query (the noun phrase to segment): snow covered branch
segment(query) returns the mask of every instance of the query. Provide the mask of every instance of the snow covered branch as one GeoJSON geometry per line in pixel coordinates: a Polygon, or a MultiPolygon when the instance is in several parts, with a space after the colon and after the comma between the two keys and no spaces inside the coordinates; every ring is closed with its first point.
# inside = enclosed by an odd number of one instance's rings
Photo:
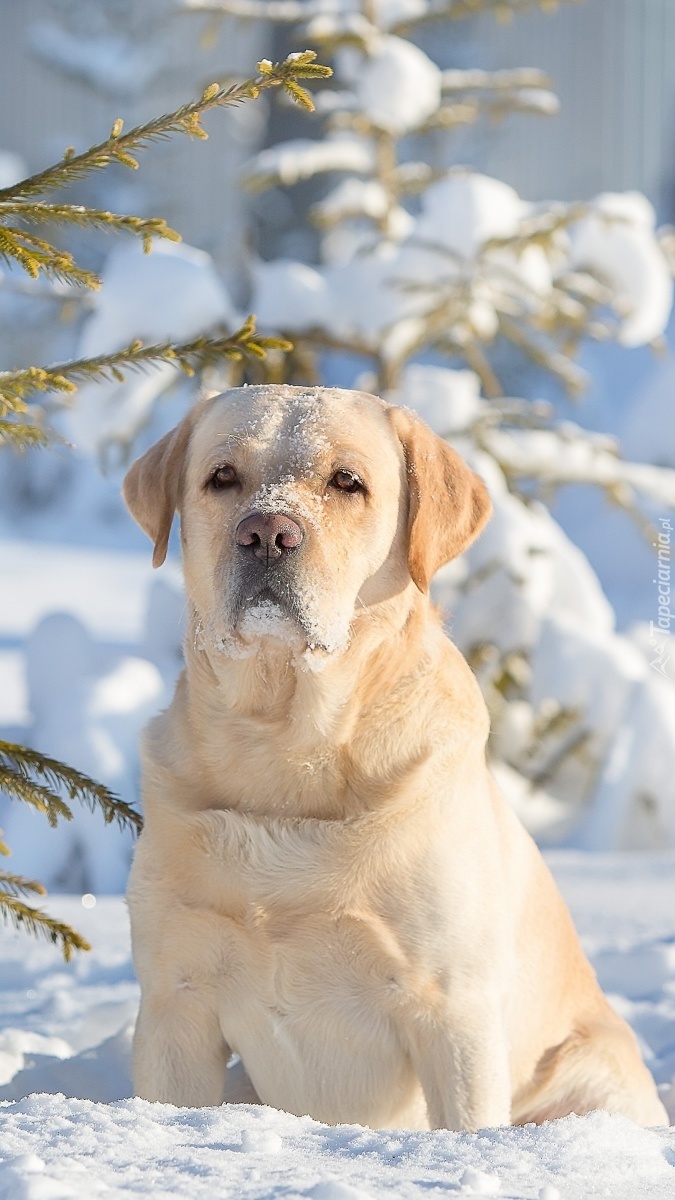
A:
{"type": "MultiPolygon", "coordinates": [[[[627,462],[620,457],[618,445],[611,439],[587,431],[572,422],[559,422],[554,429],[520,430],[489,427],[477,434],[477,444],[494,458],[508,479],[533,480],[544,490],[568,484],[588,484],[601,487],[614,502],[631,511],[635,511],[637,493],[668,509],[675,509],[675,471],[647,464],[627,462]]],[[[643,518],[640,523],[644,529],[647,523],[643,518]]]]}

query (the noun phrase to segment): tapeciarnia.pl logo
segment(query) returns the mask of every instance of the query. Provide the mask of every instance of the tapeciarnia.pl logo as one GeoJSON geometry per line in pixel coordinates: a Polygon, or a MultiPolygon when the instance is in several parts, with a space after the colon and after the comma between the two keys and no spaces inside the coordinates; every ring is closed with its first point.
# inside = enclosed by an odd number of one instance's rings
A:
{"type": "Polygon", "coordinates": [[[650,621],[650,644],[656,654],[654,658],[649,665],[667,678],[671,678],[666,668],[671,655],[668,640],[670,636],[670,626],[674,615],[671,610],[671,542],[672,526],[669,518],[659,518],[658,540],[652,544],[657,551],[657,577],[652,581],[657,587],[657,622],[650,621]]]}

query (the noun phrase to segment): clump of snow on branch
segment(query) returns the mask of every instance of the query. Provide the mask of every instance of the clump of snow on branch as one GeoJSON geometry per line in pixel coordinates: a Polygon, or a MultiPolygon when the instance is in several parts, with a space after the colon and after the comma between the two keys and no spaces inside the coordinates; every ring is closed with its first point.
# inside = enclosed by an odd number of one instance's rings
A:
{"type": "Polygon", "coordinates": [[[377,127],[399,135],[419,127],[438,108],[441,97],[441,71],[417,46],[391,35],[379,38],[358,74],[356,84],[356,98],[360,111],[377,127]]]}
{"type": "Polygon", "coordinates": [[[292,311],[294,329],[300,332],[308,331],[318,326],[325,326],[331,321],[326,280],[322,274],[309,265],[291,260],[279,259],[271,262],[260,261],[254,265],[253,274],[257,305],[257,318],[262,327],[279,328],[282,310],[292,311]]]}
{"type": "MultiPolygon", "coordinates": [[[[547,333],[557,316],[569,324],[571,333],[596,299],[613,297],[612,333],[624,345],[631,346],[655,340],[664,333],[672,305],[672,276],[653,230],[631,203],[620,220],[607,214],[606,197],[588,206],[585,214],[543,243],[518,244],[521,229],[534,210],[505,183],[476,173],[454,171],[425,190],[417,218],[396,206],[389,227],[390,246],[373,245],[372,234],[355,228],[328,242],[328,256],[342,260],[338,274],[330,263],[303,274],[310,293],[320,291],[322,276],[334,301],[330,315],[324,310],[316,315],[315,326],[330,325],[349,339],[357,329],[376,338],[397,321],[407,321],[411,315],[431,315],[444,306],[448,320],[442,335],[460,346],[473,339],[489,344],[512,320],[522,320],[532,333],[547,333]],[[369,286],[367,331],[356,308],[363,308],[363,285],[369,286]]],[[[349,180],[341,182],[314,210],[319,226],[382,221],[387,200],[378,180],[349,180]]],[[[297,182],[308,173],[344,169],[329,145],[325,157],[302,149],[296,170],[285,148],[262,152],[249,177],[277,183],[297,182]]],[[[307,328],[301,290],[299,320],[280,295],[277,309],[270,306],[265,269],[259,270],[252,302],[263,325],[281,324],[288,332],[307,328]]],[[[564,380],[579,382],[580,372],[550,347],[550,365],[558,368],[564,380]]],[[[289,260],[274,282],[300,275],[289,260]]],[[[359,143],[359,171],[365,170],[367,150],[359,143]]],[[[433,343],[433,329],[427,329],[424,341],[433,343]]],[[[602,325],[602,336],[609,336],[610,328],[602,325]]]]}
{"type": "Polygon", "coordinates": [[[512,187],[500,181],[479,174],[454,172],[426,189],[422,198],[422,213],[416,227],[416,237],[452,251],[460,260],[469,261],[476,258],[488,239],[514,236],[527,207],[512,187]]]}
{"type": "MultiPolygon", "coordinates": [[[[92,314],[84,321],[76,352],[78,357],[90,357],[119,350],[138,338],[148,344],[174,340],[186,340],[219,326],[232,331],[240,321],[226,289],[209,255],[186,244],[154,240],[150,255],[135,241],[113,247],[104,264],[101,291],[95,295],[92,314]]],[[[77,400],[69,415],[70,432],[79,447],[95,454],[114,441],[129,443],[146,422],[157,398],[176,380],[176,368],[164,363],[147,373],[129,374],[122,380],[93,381],[80,387],[77,400]]]]}
{"type": "Polygon", "coordinates": [[[660,247],[655,238],[655,211],[644,195],[634,192],[620,194],[602,194],[594,200],[588,215],[571,227],[571,267],[579,269],[589,269],[608,282],[616,298],[616,308],[623,314],[617,336],[621,343],[629,347],[641,345],[654,340],[662,335],[669,317],[673,300],[673,281],[660,247]]]}
{"type": "Polygon", "coordinates": [[[245,177],[251,187],[264,187],[278,181],[286,186],[291,186],[314,175],[328,171],[352,171],[365,174],[371,171],[374,165],[373,153],[366,143],[356,137],[336,136],[320,143],[307,139],[296,139],[262,151],[251,165],[245,177]]]}
{"type": "Polygon", "coordinates": [[[220,322],[233,323],[237,320],[231,301],[209,255],[184,243],[153,240],[152,253],[146,254],[137,240],[118,244],[109,253],[103,269],[101,291],[96,295],[94,311],[83,327],[79,348],[83,355],[103,354],[127,344],[136,336],[150,343],[165,338],[186,340],[210,325],[220,322]]]}

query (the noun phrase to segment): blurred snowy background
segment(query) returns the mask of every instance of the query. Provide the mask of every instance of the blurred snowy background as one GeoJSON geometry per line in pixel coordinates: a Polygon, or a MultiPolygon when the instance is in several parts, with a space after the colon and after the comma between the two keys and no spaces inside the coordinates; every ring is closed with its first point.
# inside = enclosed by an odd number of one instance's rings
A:
{"type": "MultiPolygon", "coordinates": [[[[675,844],[675,657],[670,650],[670,554],[675,494],[675,328],[672,324],[671,235],[656,232],[675,218],[675,10],[670,0],[591,0],[498,23],[490,13],[429,23],[429,0],[229,0],[205,6],[164,0],[0,0],[0,66],[7,96],[0,112],[0,186],[104,137],[117,115],[129,126],[172,107],[228,73],[250,74],[257,58],[308,45],[336,64],[336,77],[312,119],[264,101],[208,117],[209,143],[174,139],[145,153],[139,173],[112,168],[89,179],[68,199],[166,219],[184,235],[183,244],[158,243],[149,257],[135,243],[77,235],[68,242],[81,262],[103,274],[102,292],[83,295],[3,267],[0,274],[0,369],[113,350],[138,337],[152,341],[234,326],[247,311],[298,342],[291,378],[386,390],[388,397],[411,405],[473,461],[489,483],[497,511],[488,531],[464,559],[441,573],[436,588],[454,637],[476,670],[492,711],[494,768],[515,806],[542,844],[591,850],[659,850],[675,844]]],[[[153,575],[149,545],[123,509],[118,490],[125,464],[176,422],[194,396],[193,384],[164,368],[119,384],[85,385],[68,411],[53,418],[75,448],[2,455],[0,484],[0,737],[37,747],[103,780],[126,800],[138,802],[137,731],[168,700],[179,666],[184,601],[177,557],[153,575]]],[[[123,891],[131,852],[130,839],[85,811],[57,829],[0,798],[0,824],[13,851],[12,867],[58,891],[102,893],[123,891]]]]}

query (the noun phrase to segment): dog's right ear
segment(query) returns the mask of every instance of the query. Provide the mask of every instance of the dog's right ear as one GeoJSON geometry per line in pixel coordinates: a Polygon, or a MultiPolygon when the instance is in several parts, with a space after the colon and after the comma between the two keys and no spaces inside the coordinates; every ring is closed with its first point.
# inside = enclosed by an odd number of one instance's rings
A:
{"type": "Polygon", "coordinates": [[[181,423],[156,443],[139,459],[131,467],[123,480],[122,490],[125,501],[133,517],[154,543],[153,566],[158,568],[165,561],[173,518],[180,501],[184,462],[193,426],[193,418],[190,412],[181,423]]]}

